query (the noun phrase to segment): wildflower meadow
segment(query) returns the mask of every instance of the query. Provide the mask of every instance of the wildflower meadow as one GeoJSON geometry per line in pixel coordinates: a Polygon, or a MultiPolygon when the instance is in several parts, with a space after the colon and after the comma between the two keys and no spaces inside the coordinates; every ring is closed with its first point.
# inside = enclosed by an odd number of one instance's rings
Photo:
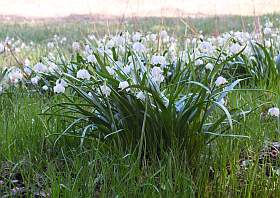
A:
{"type": "MultiPolygon", "coordinates": [[[[105,25],[95,28],[86,24],[72,24],[41,26],[2,24],[0,41],[0,197],[280,197],[280,191],[280,111],[279,89],[280,71],[280,17],[276,15],[262,16],[259,28],[254,27],[254,18],[249,18],[245,28],[241,26],[220,27],[219,32],[214,33],[215,27],[210,25],[214,19],[206,18],[200,20],[196,19],[191,22],[181,21],[176,26],[170,21],[140,21],[138,25],[105,25]]],[[[232,19],[226,19],[229,24],[232,19]]]]}

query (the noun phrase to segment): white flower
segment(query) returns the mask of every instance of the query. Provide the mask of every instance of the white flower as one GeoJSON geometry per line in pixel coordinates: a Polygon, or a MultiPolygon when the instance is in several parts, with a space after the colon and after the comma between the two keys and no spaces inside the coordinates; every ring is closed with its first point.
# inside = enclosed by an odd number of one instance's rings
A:
{"type": "Polygon", "coordinates": [[[154,42],[156,41],[157,37],[157,35],[155,34],[150,34],[149,39],[154,42]]]}
{"type": "Polygon", "coordinates": [[[93,96],[91,92],[88,92],[88,96],[90,97],[94,97],[93,96]]]}
{"type": "Polygon", "coordinates": [[[38,85],[39,79],[40,81],[40,77],[38,76],[34,76],[36,77],[31,78],[31,83],[34,85],[38,85]]]}
{"type": "Polygon", "coordinates": [[[241,46],[239,44],[235,43],[236,44],[232,44],[229,49],[229,50],[231,54],[235,54],[239,52],[241,50],[241,46]]]}
{"type": "Polygon", "coordinates": [[[90,34],[92,35],[88,35],[88,38],[91,40],[95,40],[96,38],[94,34],[90,34]]]}
{"type": "Polygon", "coordinates": [[[145,100],[145,94],[141,91],[136,94],[136,98],[141,100],[145,100]]]}
{"type": "Polygon", "coordinates": [[[164,78],[162,69],[159,67],[153,67],[151,71],[152,77],[152,79],[156,82],[160,83],[164,81],[164,78]]]}
{"type": "Polygon", "coordinates": [[[91,55],[87,56],[87,61],[90,63],[96,63],[97,61],[95,56],[94,55],[91,55]]]}
{"type": "Polygon", "coordinates": [[[142,36],[140,32],[136,32],[132,37],[132,40],[133,42],[140,41],[141,37],[142,36]]]}
{"type": "Polygon", "coordinates": [[[224,77],[220,76],[216,79],[215,83],[218,87],[219,86],[224,84],[228,82],[227,81],[224,77]]]}
{"type": "Polygon", "coordinates": [[[121,83],[120,81],[118,88],[120,88],[122,90],[126,89],[126,91],[127,91],[131,90],[129,88],[127,89],[125,88],[129,87],[129,83],[126,81],[122,81],[121,83]]]}
{"type": "Polygon", "coordinates": [[[92,52],[92,50],[90,46],[88,45],[86,45],[85,48],[85,53],[87,54],[91,54],[92,52]]]}
{"type": "Polygon", "coordinates": [[[114,75],[115,71],[114,69],[109,66],[106,66],[106,68],[108,72],[110,75],[114,75]]]}
{"type": "Polygon", "coordinates": [[[26,75],[30,76],[32,72],[32,69],[28,66],[24,66],[23,70],[25,74],[28,74],[26,75]]]}
{"type": "Polygon", "coordinates": [[[126,65],[125,67],[124,65],[123,71],[125,74],[129,74],[131,71],[131,65],[126,65]]]}
{"type": "Polygon", "coordinates": [[[271,41],[269,40],[265,40],[265,47],[270,48],[271,46],[271,41]]]}
{"type": "Polygon", "coordinates": [[[101,93],[107,97],[110,95],[111,91],[111,90],[108,86],[104,85],[103,85],[101,86],[100,87],[101,93]]]}
{"type": "Polygon", "coordinates": [[[0,95],[3,91],[3,87],[4,86],[0,85],[0,95]]]}
{"type": "Polygon", "coordinates": [[[63,37],[60,42],[63,43],[67,41],[67,38],[65,37],[63,37]]]}
{"type": "Polygon", "coordinates": [[[56,72],[59,73],[60,71],[59,67],[54,63],[53,62],[49,62],[49,69],[50,73],[55,74],[56,72]]]}
{"type": "Polygon", "coordinates": [[[266,35],[271,34],[272,30],[270,29],[272,28],[266,27],[263,29],[263,33],[266,35]]]}
{"type": "Polygon", "coordinates": [[[139,42],[135,42],[132,47],[134,51],[141,53],[142,53],[146,51],[146,47],[141,43],[139,42]]]}
{"type": "Polygon", "coordinates": [[[122,36],[119,35],[114,38],[115,43],[117,46],[121,46],[125,44],[125,38],[122,36]]]}
{"type": "Polygon", "coordinates": [[[169,39],[168,33],[164,30],[160,32],[160,36],[163,41],[163,42],[167,42],[169,39]]]}
{"type": "Polygon", "coordinates": [[[59,79],[56,81],[56,85],[60,84],[65,87],[69,86],[68,85],[68,84],[65,80],[61,79],[59,79]]]}
{"type": "Polygon", "coordinates": [[[198,59],[194,61],[196,62],[194,63],[196,66],[201,65],[203,64],[203,60],[202,59],[198,59]]]}
{"type": "Polygon", "coordinates": [[[205,67],[206,69],[212,71],[214,67],[215,66],[211,63],[207,63],[205,67]]]}
{"type": "Polygon", "coordinates": [[[62,83],[57,83],[59,84],[55,84],[57,85],[53,87],[55,88],[52,89],[54,89],[54,93],[59,93],[57,94],[62,93],[66,92],[65,91],[65,88],[62,83]]]}
{"type": "Polygon", "coordinates": [[[271,116],[275,117],[279,117],[280,111],[279,113],[279,108],[275,107],[272,107],[274,108],[270,108],[268,111],[268,114],[271,116]]]}
{"type": "Polygon", "coordinates": [[[151,63],[154,65],[158,65],[158,64],[164,67],[164,65],[165,67],[167,63],[165,57],[163,56],[157,55],[153,55],[151,59],[151,63]]]}
{"type": "Polygon", "coordinates": [[[265,24],[265,27],[272,28],[273,27],[273,23],[269,21],[268,20],[265,24]]]}
{"type": "Polygon", "coordinates": [[[106,47],[109,49],[113,48],[115,44],[114,42],[115,41],[111,39],[107,42],[106,47]]]}
{"type": "Polygon", "coordinates": [[[87,70],[85,69],[80,69],[77,73],[77,78],[81,79],[85,79],[89,80],[91,77],[91,76],[87,70]]]}
{"type": "Polygon", "coordinates": [[[33,70],[38,73],[40,72],[43,73],[47,73],[48,71],[48,67],[42,63],[38,63],[34,65],[33,70]]]}
{"type": "Polygon", "coordinates": [[[5,47],[3,43],[0,43],[0,53],[3,53],[5,51],[5,47]]]}
{"type": "Polygon", "coordinates": [[[54,48],[54,43],[53,42],[49,42],[48,41],[47,46],[49,49],[54,48]]]}
{"type": "Polygon", "coordinates": [[[31,64],[29,59],[25,59],[24,64],[24,66],[29,67],[31,64]]]}
{"type": "Polygon", "coordinates": [[[45,85],[41,88],[45,91],[49,90],[48,89],[48,87],[49,86],[45,85]]]}
{"type": "Polygon", "coordinates": [[[208,55],[212,55],[215,51],[215,49],[211,42],[203,41],[205,42],[201,42],[198,47],[199,47],[200,51],[205,54],[208,55]]]}
{"type": "Polygon", "coordinates": [[[78,51],[80,48],[80,44],[77,42],[73,42],[72,45],[72,47],[74,51],[78,51]]]}
{"type": "Polygon", "coordinates": [[[169,105],[169,99],[165,96],[164,95],[162,99],[165,106],[166,107],[170,106],[169,105]]]}
{"type": "Polygon", "coordinates": [[[10,82],[15,84],[22,80],[23,79],[23,75],[21,71],[18,69],[16,69],[12,71],[9,73],[9,78],[10,82]]]}

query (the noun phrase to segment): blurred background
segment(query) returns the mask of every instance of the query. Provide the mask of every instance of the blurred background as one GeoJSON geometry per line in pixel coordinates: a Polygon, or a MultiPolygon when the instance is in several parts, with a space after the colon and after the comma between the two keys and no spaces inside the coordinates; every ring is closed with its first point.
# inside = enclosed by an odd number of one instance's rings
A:
{"type": "Polygon", "coordinates": [[[279,25],[280,17],[280,0],[0,0],[0,39],[5,39],[7,36],[19,38],[22,40],[30,41],[45,42],[54,35],[63,35],[74,40],[78,40],[89,34],[93,33],[99,36],[116,32],[127,31],[133,32],[137,31],[150,32],[157,32],[163,29],[174,35],[187,37],[189,35],[197,34],[201,32],[215,36],[227,31],[240,31],[249,32],[253,31],[260,32],[262,24],[266,24],[267,20],[279,25]]]}
{"type": "Polygon", "coordinates": [[[121,17],[149,16],[164,17],[204,16],[215,15],[261,15],[269,13],[280,12],[280,0],[0,0],[0,15],[5,16],[18,16],[35,18],[54,17],[66,17],[70,15],[94,15],[106,17],[112,17],[116,16],[121,17]]]}

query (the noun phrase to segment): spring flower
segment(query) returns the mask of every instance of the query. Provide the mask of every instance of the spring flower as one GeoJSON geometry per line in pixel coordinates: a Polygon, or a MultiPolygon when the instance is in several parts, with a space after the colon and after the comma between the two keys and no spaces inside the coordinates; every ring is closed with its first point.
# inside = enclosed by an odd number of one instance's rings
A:
{"type": "Polygon", "coordinates": [[[265,27],[263,30],[264,35],[272,34],[271,33],[272,31],[270,27],[265,27]]]}
{"type": "Polygon", "coordinates": [[[39,72],[43,73],[47,73],[48,71],[48,67],[42,63],[41,62],[36,64],[35,64],[33,68],[34,71],[38,73],[41,73],[39,72]]]}
{"type": "Polygon", "coordinates": [[[91,48],[89,45],[86,45],[85,48],[85,53],[87,54],[91,54],[93,50],[91,48]]]}
{"type": "Polygon", "coordinates": [[[115,44],[114,42],[115,41],[111,39],[107,42],[106,47],[109,49],[113,48],[115,44]]]}
{"type": "Polygon", "coordinates": [[[123,71],[125,74],[129,74],[130,73],[132,68],[131,65],[132,64],[124,66],[123,71]]]}
{"type": "Polygon", "coordinates": [[[122,90],[126,89],[126,91],[127,91],[131,90],[128,88],[127,90],[127,87],[129,87],[129,83],[126,81],[122,81],[121,83],[120,81],[118,88],[122,90]]]}
{"type": "Polygon", "coordinates": [[[11,83],[15,84],[22,80],[23,79],[23,75],[21,71],[18,69],[16,69],[12,71],[9,73],[9,79],[11,83]]]}
{"type": "Polygon", "coordinates": [[[60,94],[58,93],[64,93],[65,91],[65,87],[61,84],[63,83],[57,83],[59,84],[55,84],[57,85],[53,87],[55,88],[52,89],[54,89],[54,93],[60,94]]]}
{"type": "Polygon", "coordinates": [[[236,54],[241,50],[241,46],[239,44],[235,43],[236,44],[232,44],[229,49],[230,53],[232,54],[236,54]]]}
{"type": "Polygon", "coordinates": [[[65,87],[68,87],[68,83],[64,80],[63,79],[59,79],[56,81],[56,85],[60,84],[65,87]]]}
{"type": "Polygon", "coordinates": [[[40,77],[38,76],[34,76],[36,77],[31,78],[31,83],[34,85],[38,85],[39,79],[40,81],[40,77]]]}
{"type": "Polygon", "coordinates": [[[196,62],[194,63],[197,67],[198,66],[203,64],[203,60],[202,59],[198,59],[194,61],[196,62]]]}
{"type": "Polygon", "coordinates": [[[165,57],[163,56],[157,55],[153,55],[151,59],[151,63],[154,65],[161,65],[162,67],[166,66],[167,63],[165,57]]]}
{"type": "Polygon", "coordinates": [[[51,62],[47,63],[49,64],[49,72],[53,74],[58,73],[60,73],[60,69],[59,69],[58,65],[54,64],[56,63],[51,62]]]}
{"type": "Polygon", "coordinates": [[[110,95],[111,91],[111,89],[107,86],[105,84],[101,86],[100,87],[101,93],[107,97],[110,95]]]}
{"type": "Polygon", "coordinates": [[[91,92],[88,92],[88,96],[92,98],[93,96],[91,92]]]}
{"type": "Polygon", "coordinates": [[[41,88],[45,91],[49,90],[48,89],[48,87],[49,86],[45,85],[41,88]]]}
{"type": "Polygon", "coordinates": [[[162,69],[159,67],[153,67],[151,71],[152,78],[155,82],[160,83],[164,81],[164,78],[162,69]]]}
{"type": "Polygon", "coordinates": [[[141,43],[139,42],[135,42],[132,47],[134,51],[141,53],[142,53],[146,51],[146,47],[141,43]]]}
{"type": "Polygon", "coordinates": [[[279,108],[275,107],[273,107],[268,110],[268,114],[273,117],[279,117],[280,111],[279,113],[279,108]]]}
{"type": "Polygon", "coordinates": [[[144,101],[145,99],[145,94],[141,91],[136,94],[136,98],[141,100],[144,101]]]}
{"type": "Polygon", "coordinates": [[[170,106],[169,105],[169,100],[165,95],[162,99],[165,106],[166,107],[170,106]]]}
{"type": "Polygon", "coordinates": [[[24,73],[29,76],[31,75],[32,71],[32,69],[28,66],[24,66],[23,69],[24,73]]]}
{"type": "Polygon", "coordinates": [[[3,91],[3,87],[4,86],[0,85],[0,95],[3,91]]]}
{"type": "Polygon", "coordinates": [[[91,40],[95,40],[96,38],[94,34],[90,34],[92,35],[88,35],[88,38],[91,40]]]}
{"type": "Polygon", "coordinates": [[[67,38],[65,37],[63,37],[60,42],[63,43],[67,41],[67,38]]]}
{"type": "Polygon", "coordinates": [[[215,86],[220,86],[226,83],[227,83],[227,81],[224,77],[220,76],[216,79],[215,84],[217,85],[215,86]]]}
{"type": "Polygon", "coordinates": [[[212,71],[214,67],[215,66],[211,63],[207,63],[205,67],[205,69],[212,71]]]}
{"type": "Polygon", "coordinates": [[[0,43],[0,53],[3,53],[5,51],[5,47],[3,43],[0,43]]]}
{"type": "Polygon", "coordinates": [[[271,46],[272,45],[270,40],[265,40],[265,47],[270,48],[271,46]]]}
{"type": "Polygon", "coordinates": [[[88,56],[87,57],[87,61],[90,63],[97,63],[96,57],[94,55],[90,55],[88,56]]]}
{"type": "Polygon", "coordinates": [[[85,69],[80,69],[77,73],[77,78],[81,79],[85,79],[89,80],[91,77],[91,76],[87,70],[85,69]]]}
{"type": "Polygon", "coordinates": [[[265,24],[265,27],[272,28],[273,27],[273,23],[269,21],[268,20],[265,24]]]}
{"type": "Polygon", "coordinates": [[[132,37],[132,41],[135,42],[140,41],[141,37],[142,36],[140,32],[136,32],[132,37]]]}
{"type": "Polygon", "coordinates": [[[115,74],[115,70],[109,66],[106,66],[106,69],[110,75],[114,75],[115,74]]]}
{"type": "Polygon", "coordinates": [[[167,42],[169,39],[168,33],[164,30],[160,32],[160,38],[161,38],[163,42],[167,42]]]}
{"type": "Polygon", "coordinates": [[[122,36],[119,35],[114,38],[114,39],[116,46],[123,46],[125,43],[125,38],[122,36]]]}
{"type": "Polygon", "coordinates": [[[29,59],[25,59],[24,62],[24,66],[29,67],[31,64],[29,59]]]}
{"type": "Polygon", "coordinates": [[[203,42],[201,42],[198,47],[202,53],[203,53],[207,55],[212,55],[214,53],[215,49],[213,45],[212,44],[212,43],[205,41],[203,42]]]}
{"type": "Polygon", "coordinates": [[[157,35],[155,34],[150,34],[149,39],[154,42],[156,41],[157,37],[157,35]]]}
{"type": "Polygon", "coordinates": [[[53,42],[49,42],[48,41],[47,46],[49,49],[54,48],[54,43],[53,42]]]}
{"type": "Polygon", "coordinates": [[[77,42],[73,42],[72,45],[72,47],[74,51],[78,51],[80,48],[80,44],[77,42]]]}

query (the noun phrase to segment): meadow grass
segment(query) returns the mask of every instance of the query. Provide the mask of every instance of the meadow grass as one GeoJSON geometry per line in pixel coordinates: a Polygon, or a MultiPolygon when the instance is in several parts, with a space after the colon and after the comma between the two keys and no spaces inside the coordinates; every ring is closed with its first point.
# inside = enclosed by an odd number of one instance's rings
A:
{"type": "MultiPolygon", "coordinates": [[[[23,181],[28,192],[28,196],[32,196],[36,193],[49,193],[54,197],[83,197],[114,196],[125,197],[129,196],[138,197],[172,197],[180,196],[189,197],[206,196],[225,197],[229,196],[240,197],[277,197],[280,193],[278,186],[279,180],[277,175],[266,177],[266,170],[259,169],[257,165],[259,154],[267,140],[279,140],[279,132],[275,131],[275,126],[265,122],[256,122],[260,120],[259,111],[247,117],[242,125],[234,128],[234,133],[248,136],[251,138],[240,138],[224,137],[216,139],[215,144],[208,147],[203,151],[203,155],[208,157],[202,157],[195,166],[195,170],[189,170],[188,161],[182,152],[177,152],[176,148],[166,151],[162,159],[154,159],[141,166],[137,162],[137,155],[125,153],[116,147],[108,148],[103,143],[87,139],[83,147],[78,146],[80,142],[78,137],[65,136],[54,146],[55,135],[65,130],[66,122],[63,118],[57,118],[50,121],[47,116],[41,115],[43,109],[55,101],[36,94],[24,95],[20,93],[8,93],[1,97],[1,123],[0,127],[1,133],[1,175],[9,174],[11,188],[18,185],[11,182],[15,180],[23,181]],[[241,160],[253,160],[245,170],[239,166],[241,160]]],[[[255,93],[249,92],[245,94],[233,94],[229,99],[232,104],[239,105],[240,101],[244,101],[250,106],[258,106],[270,97],[272,102],[278,103],[274,96],[264,93],[255,93]]],[[[0,192],[4,193],[7,189],[3,188],[0,192]]]]}
{"type": "MultiPolygon", "coordinates": [[[[278,141],[280,135],[279,120],[260,116],[262,112],[266,112],[272,104],[280,106],[279,96],[280,90],[276,84],[272,83],[269,87],[263,86],[268,91],[250,91],[234,92],[229,94],[227,100],[232,107],[241,108],[245,111],[251,108],[261,106],[241,120],[239,125],[234,126],[231,133],[248,137],[220,137],[214,140],[214,144],[201,148],[201,154],[194,167],[190,165],[187,152],[176,147],[167,149],[160,158],[156,156],[146,159],[144,163],[138,157],[133,148],[126,150],[116,145],[108,146],[108,143],[91,138],[85,138],[83,146],[80,145],[80,137],[75,135],[64,135],[57,142],[57,139],[69,124],[67,117],[51,117],[44,112],[48,107],[64,101],[63,97],[59,95],[50,98],[35,92],[28,92],[17,89],[8,91],[0,96],[0,161],[1,165],[0,180],[9,185],[0,185],[0,195],[10,193],[10,189],[14,189],[19,186],[24,185],[27,197],[39,196],[46,197],[183,197],[280,197],[279,183],[279,173],[270,173],[267,166],[259,166],[259,158],[262,150],[267,142],[278,141]],[[243,167],[243,163],[249,164],[243,167]]],[[[0,32],[0,36],[3,40],[7,35],[21,38],[27,42],[33,41],[45,43],[54,34],[64,35],[75,40],[96,31],[102,34],[108,33],[108,28],[113,30],[125,28],[131,30],[155,31],[160,29],[162,25],[175,34],[184,35],[186,28],[179,19],[165,19],[163,23],[160,19],[144,19],[136,24],[130,23],[121,27],[117,24],[109,27],[105,24],[95,24],[86,22],[81,24],[71,23],[60,26],[55,24],[33,26],[28,24],[2,24],[1,28],[5,30],[0,32]]],[[[213,29],[218,28],[218,32],[227,31],[233,29],[242,29],[241,17],[234,17],[235,21],[230,18],[191,19],[191,22],[197,29],[209,34],[213,33],[213,29]],[[224,20],[228,26],[215,27],[216,20],[224,20]]],[[[248,16],[245,20],[252,24],[254,19],[248,16]]],[[[40,52],[35,52],[33,56],[40,57],[40,52]]],[[[196,148],[187,148],[195,153],[196,148]]]]}
{"type": "MultiPolygon", "coordinates": [[[[214,17],[182,18],[164,18],[154,17],[132,18],[124,19],[120,18],[112,19],[99,19],[83,17],[74,17],[74,20],[68,19],[58,21],[54,20],[37,21],[21,20],[17,22],[5,21],[1,23],[0,40],[4,40],[7,36],[21,39],[25,42],[45,43],[56,34],[60,36],[65,36],[72,39],[73,41],[78,40],[92,33],[102,36],[105,34],[115,34],[115,32],[126,31],[132,32],[132,31],[155,32],[165,29],[173,35],[178,37],[182,37],[194,34],[198,34],[200,30],[207,35],[216,35],[228,31],[246,31],[250,32],[254,30],[255,26],[256,17],[250,16],[212,16],[214,17]]],[[[278,13],[261,16],[259,19],[261,25],[268,19],[275,23],[278,19],[279,15],[278,13]]]]}

